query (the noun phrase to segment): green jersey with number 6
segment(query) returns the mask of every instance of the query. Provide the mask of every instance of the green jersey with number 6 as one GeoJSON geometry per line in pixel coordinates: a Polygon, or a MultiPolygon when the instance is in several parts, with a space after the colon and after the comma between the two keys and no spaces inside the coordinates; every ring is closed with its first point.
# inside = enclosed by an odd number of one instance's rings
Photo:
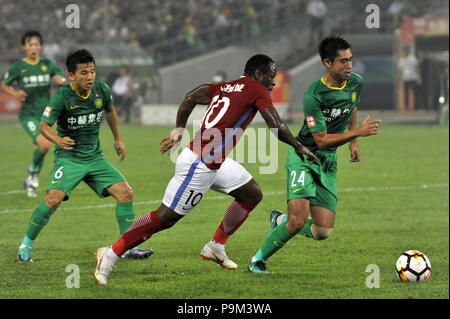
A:
{"type": "Polygon", "coordinates": [[[19,118],[31,117],[40,119],[46,105],[47,107],[50,97],[50,89],[52,77],[56,75],[62,75],[60,70],[53,61],[47,58],[41,57],[37,63],[31,64],[22,59],[12,65],[6,73],[4,79],[5,84],[10,85],[15,81],[17,81],[19,88],[24,91],[27,95],[26,99],[22,103],[19,113],[19,118]]]}
{"type": "MultiPolygon", "coordinates": [[[[313,152],[319,149],[314,140],[312,133],[327,131],[328,134],[336,134],[344,132],[347,126],[354,108],[359,103],[363,80],[362,77],[355,73],[351,73],[349,79],[340,87],[327,87],[323,81],[323,77],[312,84],[305,93],[303,103],[303,109],[305,117],[303,125],[299,133],[296,137],[302,144],[313,152]]],[[[336,147],[328,149],[335,152],[336,147]]]]}
{"type": "Polygon", "coordinates": [[[68,158],[91,159],[102,153],[99,138],[99,131],[101,123],[103,111],[109,112],[113,105],[113,99],[111,94],[111,90],[107,84],[99,81],[95,81],[87,97],[83,97],[77,94],[73,88],[72,83],[60,88],[52,97],[49,104],[45,109],[42,115],[41,120],[52,126],[57,120],[58,125],[57,130],[59,136],[63,137],[67,136],[74,140],[75,144],[71,150],[65,150],[57,145],[55,147],[55,156],[68,158]]]}

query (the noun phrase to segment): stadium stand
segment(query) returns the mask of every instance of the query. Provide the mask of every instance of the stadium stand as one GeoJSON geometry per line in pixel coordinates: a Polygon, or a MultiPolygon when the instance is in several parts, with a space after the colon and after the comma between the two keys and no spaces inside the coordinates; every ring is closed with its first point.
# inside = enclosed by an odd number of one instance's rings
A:
{"type": "MultiPolygon", "coordinates": [[[[316,45],[308,45],[311,28],[306,10],[310,0],[155,0],[126,2],[117,0],[77,1],[80,11],[80,29],[70,29],[65,24],[67,3],[50,0],[42,0],[30,10],[29,1],[23,0],[12,1],[0,0],[0,35],[3,39],[0,43],[0,72],[4,71],[23,54],[19,41],[21,33],[29,28],[41,30],[45,41],[42,54],[56,61],[60,67],[64,69],[64,59],[68,52],[81,45],[92,51],[99,65],[98,78],[112,85],[120,68],[125,65],[130,67],[135,77],[136,105],[155,103],[174,103],[180,100],[177,92],[183,92],[185,88],[174,85],[173,76],[168,75],[183,61],[194,67],[200,61],[208,61],[209,65],[202,65],[202,73],[196,72],[197,80],[206,81],[229,60],[222,57],[232,51],[235,57],[240,53],[249,54],[249,48],[267,49],[277,61],[280,70],[294,70],[317,53],[316,45]],[[169,92],[166,84],[171,82],[169,92]]],[[[328,9],[324,27],[325,34],[342,33],[354,43],[355,53],[366,66],[366,100],[362,104],[368,108],[394,108],[395,88],[392,84],[394,30],[407,18],[448,15],[448,0],[373,0],[369,3],[379,5],[381,16],[381,27],[377,29],[366,29],[365,24],[367,2],[357,0],[339,1],[323,0],[328,9]],[[377,100],[379,89],[384,89],[383,101],[377,100]]],[[[300,102],[292,95],[292,105],[298,106],[300,102]]],[[[230,77],[239,71],[227,70],[230,77]]],[[[426,108],[436,108],[434,100],[426,108]]],[[[302,96],[298,90],[298,100],[302,96]]]]}

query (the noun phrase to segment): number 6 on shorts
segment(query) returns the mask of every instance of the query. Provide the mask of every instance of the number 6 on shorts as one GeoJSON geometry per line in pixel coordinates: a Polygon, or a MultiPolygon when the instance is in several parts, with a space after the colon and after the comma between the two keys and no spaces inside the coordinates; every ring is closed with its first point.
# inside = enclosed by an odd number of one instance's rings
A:
{"type": "Polygon", "coordinates": [[[60,179],[63,175],[63,174],[62,170],[64,166],[61,166],[61,167],[57,169],[54,175],[55,179],[60,179]]]}

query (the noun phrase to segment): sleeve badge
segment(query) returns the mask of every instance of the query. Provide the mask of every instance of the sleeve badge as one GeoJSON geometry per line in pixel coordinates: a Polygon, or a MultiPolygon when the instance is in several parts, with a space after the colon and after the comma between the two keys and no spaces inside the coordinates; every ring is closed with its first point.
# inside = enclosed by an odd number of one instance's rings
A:
{"type": "Polygon", "coordinates": [[[306,118],[307,126],[311,128],[312,127],[316,127],[316,125],[315,120],[313,116],[307,116],[306,118]]]}

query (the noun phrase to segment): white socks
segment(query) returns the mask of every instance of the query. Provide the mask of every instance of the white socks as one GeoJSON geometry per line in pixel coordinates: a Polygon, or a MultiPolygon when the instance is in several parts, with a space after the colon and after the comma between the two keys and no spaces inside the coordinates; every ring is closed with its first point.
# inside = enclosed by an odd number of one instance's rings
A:
{"type": "Polygon", "coordinates": [[[109,259],[111,259],[115,264],[119,258],[114,252],[111,247],[108,247],[106,254],[109,259]]]}

